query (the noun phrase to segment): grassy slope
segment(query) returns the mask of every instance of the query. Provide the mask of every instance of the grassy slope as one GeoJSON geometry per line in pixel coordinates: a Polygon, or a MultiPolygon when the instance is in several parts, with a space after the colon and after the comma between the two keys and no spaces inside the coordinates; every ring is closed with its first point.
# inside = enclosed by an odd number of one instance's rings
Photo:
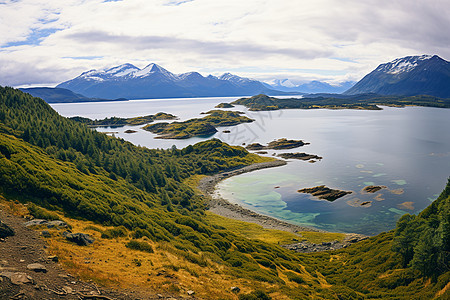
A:
{"type": "MultiPolygon", "coordinates": [[[[172,210],[161,202],[162,191],[171,187],[163,185],[158,193],[151,193],[140,189],[130,180],[117,176],[114,180],[101,165],[93,166],[89,171],[79,169],[75,163],[59,160],[51,154],[51,147],[46,149],[32,145],[13,135],[20,135],[17,130],[0,123],[0,187],[3,195],[12,200],[30,201],[60,212],[76,229],[97,235],[98,241],[90,248],[74,246],[57,237],[51,249],[61,254],[66,266],[83,271],[81,275],[104,281],[110,281],[102,270],[115,270],[127,272],[124,267],[119,265],[122,257],[133,258],[130,254],[136,252],[126,250],[123,245],[131,238],[147,239],[161,257],[168,256],[168,261],[151,264],[151,260],[160,261],[151,254],[135,254],[141,261],[140,270],[152,275],[160,268],[174,272],[180,282],[197,282],[198,293],[234,298],[228,289],[231,284],[240,286],[244,291],[258,288],[265,289],[276,299],[287,297],[298,299],[312,297],[316,299],[387,298],[410,299],[414,296],[429,298],[442,292],[442,299],[449,295],[442,291],[449,280],[450,272],[443,273],[435,283],[423,278],[417,271],[403,267],[400,255],[391,251],[392,233],[385,233],[346,249],[334,252],[305,255],[290,252],[273,244],[281,238],[266,232],[249,239],[241,232],[233,232],[214,221],[206,219],[201,207],[201,198],[196,198],[197,209],[191,211],[176,206],[172,210]],[[101,239],[92,229],[86,228],[88,220],[94,221],[101,230],[107,225],[127,224],[129,236],[112,240],[101,239]],[[99,261],[86,268],[83,261],[74,258],[97,254],[99,258],[111,249],[120,249],[111,253],[111,263],[108,267],[99,261]]],[[[237,165],[247,164],[256,160],[254,156],[233,157],[233,153],[244,153],[230,149],[229,166],[234,158],[240,161],[237,165]]],[[[216,143],[202,143],[192,151],[209,151],[214,144],[222,151],[223,146],[216,143]]],[[[130,151],[142,151],[128,143],[117,141],[126,144],[130,151]]],[[[208,159],[215,158],[218,153],[208,152],[208,159]]],[[[187,191],[187,187],[179,183],[180,188],[187,191]]],[[[176,288],[167,283],[168,290],[176,288]]],[[[38,111],[34,118],[41,118],[38,111]]],[[[180,167],[189,166],[186,161],[180,167]]],[[[128,276],[137,269],[133,268],[128,276]]]]}

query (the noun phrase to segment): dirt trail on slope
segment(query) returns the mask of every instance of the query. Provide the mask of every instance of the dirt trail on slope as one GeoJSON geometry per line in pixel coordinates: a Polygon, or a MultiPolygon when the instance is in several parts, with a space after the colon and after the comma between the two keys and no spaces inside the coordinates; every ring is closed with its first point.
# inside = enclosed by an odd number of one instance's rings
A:
{"type": "Polygon", "coordinates": [[[25,227],[26,219],[9,214],[0,208],[0,220],[8,226],[14,231],[15,235],[0,240],[0,299],[34,299],[78,299],[119,299],[123,300],[140,299],[175,299],[173,298],[168,298],[158,295],[151,297],[147,295],[143,297],[134,291],[117,291],[109,289],[104,289],[93,283],[80,281],[66,272],[57,261],[57,258],[48,255],[46,250],[47,246],[45,241],[39,237],[39,232],[25,227]],[[46,271],[34,271],[27,268],[30,264],[37,264],[42,265],[46,271]]]}

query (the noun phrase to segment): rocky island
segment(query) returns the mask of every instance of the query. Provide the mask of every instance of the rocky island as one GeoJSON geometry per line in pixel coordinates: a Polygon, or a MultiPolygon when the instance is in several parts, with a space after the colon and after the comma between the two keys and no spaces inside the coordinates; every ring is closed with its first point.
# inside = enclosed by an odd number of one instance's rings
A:
{"type": "Polygon", "coordinates": [[[216,104],[215,108],[232,108],[235,106],[229,103],[221,103],[217,105],[216,104]]]}
{"type": "Polygon", "coordinates": [[[322,158],[322,157],[312,154],[302,153],[298,153],[283,153],[276,155],[284,159],[295,159],[307,161],[316,160],[321,160],[322,158]]]}
{"type": "Polygon", "coordinates": [[[331,202],[348,194],[350,194],[353,192],[349,191],[344,191],[332,189],[329,188],[324,185],[320,185],[322,186],[318,186],[310,188],[306,188],[298,190],[299,193],[307,193],[312,195],[320,199],[323,199],[331,202]]]}
{"type": "Polygon", "coordinates": [[[177,119],[177,116],[162,112],[152,115],[142,116],[130,118],[123,118],[115,117],[107,118],[99,120],[93,120],[88,118],[82,117],[78,117],[80,116],[69,118],[75,121],[86,124],[90,127],[122,127],[127,125],[131,125],[136,126],[151,123],[156,120],[172,120],[177,119]]]}
{"type": "Polygon", "coordinates": [[[388,187],[384,186],[378,186],[370,185],[365,187],[361,190],[364,192],[369,193],[374,193],[382,189],[386,189],[388,187]]]}
{"type": "Polygon", "coordinates": [[[212,110],[201,114],[205,114],[208,115],[200,119],[196,118],[181,122],[175,122],[169,123],[163,122],[161,123],[149,124],[143,127],[146,130],[159,135],[157,138],[166,139],[186,139],[195,136],[206,136],[211,135],[217,132],[216,127],[225,126],[234,126],[243,123],[249,123],[254,121],[254,120],[242,115],[242,112],[216,110],[212,110]]]}
{"type": "Polygon", "coordinates": [[[253,143],[246,146],[247,151],[248,150],[253,150],[274,149],[272,150],[290,149],[299,147],[310,144],[300,140],[289,140],[285,138],[280,138],[280,139],[273,141],[269,142],[267,146],[263,146],[262,144],[258,143],[253,143]]]}

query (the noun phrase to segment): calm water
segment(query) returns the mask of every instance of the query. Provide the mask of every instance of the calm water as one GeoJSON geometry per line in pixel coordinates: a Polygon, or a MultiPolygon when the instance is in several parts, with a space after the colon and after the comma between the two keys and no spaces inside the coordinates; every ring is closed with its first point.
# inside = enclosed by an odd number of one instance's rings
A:
{"type": "MultiPolygon", "coordinates": [[[[229,178],[218,185],[218,193],[228,200],[258,212],[294,223],[314,226],[325,230],[374,234],[394,228],[397,219],[404,213],[417,213],[430,204],[442,190],[450,174],[450,110],[443,109],[410,107],[401,109],[385,107],[383,111],[327,110],[286,110],[270,112],[249,112],[242,105],[232,109],[243,111],[256,122],[227,128],[223,127],[213,136],[233,145],[256,142],[264,144],[279,138],[301,139],[312,144],[284,152],[306,152],[324,157],[321,161],[314,163],[292,160],[285,166],[258,171],[229,178]],[[333,202],[318,200],[306,194],[297,193],[299,189],[323,184],[331,188],[354,191],[353,193],[333,202]],[[388,187],[374,194],[361,193],[362,187],[375,184],[388,187]],[[232,132],[227,134],[222,131],[227,129],[232,132]],[[369,202],[364,207],[359,204],[369,202]]],[[[237,99],[227,98],[167,99],[161,100],[139,100],[123,102],[65,104],[53,104],[52,107],[64,116],[82,116],[92,118],[102,118],[114,116],[129,117],[153,114],[161,111],[177,115],[182,120],[195,117],[201,117],[200,113],[213,109],[216,104],[237,99]]],[[[174,145],[181,148],[207,138],[194,138],[186,140],[168,140],[154,139],[155,135],[135,127],[128,126],[120,128],[103,128],[98,131],[114,132],[115,136],[123,138],[136,144],[153,148],[168,148],[174,145]],[[139,131],[133,134],[127,134],[123,132],[131,128],[139,131]]],[[[269,149],[269,155],[282,152],[269,149]]]]}

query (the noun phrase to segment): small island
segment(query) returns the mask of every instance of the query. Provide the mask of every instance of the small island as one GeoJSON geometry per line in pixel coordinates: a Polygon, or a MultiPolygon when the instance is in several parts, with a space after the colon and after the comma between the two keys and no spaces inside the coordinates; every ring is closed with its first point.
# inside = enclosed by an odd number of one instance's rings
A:
{"type": "Polygon", "coordinates": [[[135,130],[127,129],[129,130],[125,130],[124,133],[128,133],[129,134],[138,132],[135,130]]]}
{"type": "Polygon", "coordinates": [[[164,122],[152,124],[149,124],[143,127],[146,130],[159,135],[157,138],[166,139],[185,139],[197,136],[207,136],[212,135],[217,132],[216,127],[225,126],[234,126],[240,124],[253,122],[254,120],[242,115],[242,112],[216,110],[212,110],[201,114],[205,114],[208,116],[198,119],[198,118],[180,122],[174,122],[170,123],[164,122]]]}
{"type": "Polygon", "coordinates": [[[280,139],[273,141],[269,142],[267,146],[263,146],[262,144],[258,143],[253,143],[246,146],[247,151],[248,150],[258,150],[271,149],[276,150],[289,149],[296,148],[310,144],[300,140],[289,140],[285,138],[280,138],[280,139]]]}
{"type": "Polygon", "coordinates": [[[299,193],[307,193],[312,195],[320,199],[323,199],[331,202],[348,194],[350,194],[353,192],[349,191],[344,191],[332,189],[329,188],[324,185],[320,185],[322,186],[318,186],[310,188],[306,188],[298,190],[299,193]]]}
{"type": "Polygon", "coordinates": [[[305,161],[316,160],[321,160],[322,158],[322,157],[312,154],[302,153],[298,153],[284,153],[278,154],[278,156],[284,159],[296,159],[305,161]]]}
{"type": "Polygon", "coordinates": [[[235,106],[229,103],[221,103],[217,105],[216,104],[215,108],[232,108],[235,106]]]}
{"type": "Polygon", "coordinates": [[[386,189],[388,187],[384,186],[380,186],[370,185],[365,187],[361,190],[364,192],[369,193],[374,193],[382,189],[386,189]]]}
{"type": "Polygon", "coordinates": [[[443,99],[431,96],[382,96],[374,94],[353,95],[349,96],[343,95],[333,95],[333,97],[325,94],[321,96],[300,98],[293,98],[281,99],[262,94],[247,98],[241,98],[230,103],[237,105],[242,105],[246,107],[251,111],[267,111],[283,109],[348,109],[371,110],[383,110],[378,105],[397,107],[414,106],[434,107],[445,108],[450,108],[450,99],[443,99]]]}
{"type": "Polygon", "coordinates": [[[110,127],[114,128],[121,127],[128,125],[136,126],[151,123],[156,120],[173,120],[178,118],[174,115],[162,112],[158,113],[154,115],[143,116],[128,118],[124,118],[114,117],[97,120],[93,120],[88,118],[80,117],[79,116],[69,118],[75,121],[86,124],[90,127],[110,127]]]}

